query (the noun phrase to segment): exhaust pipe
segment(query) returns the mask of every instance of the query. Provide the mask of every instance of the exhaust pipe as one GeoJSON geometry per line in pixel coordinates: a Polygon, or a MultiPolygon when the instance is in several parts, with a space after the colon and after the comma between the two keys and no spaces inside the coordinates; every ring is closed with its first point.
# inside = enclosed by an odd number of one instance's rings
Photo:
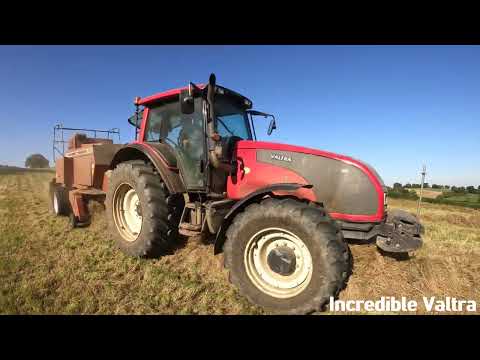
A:
{"type": "Polygon", "coordinates": [[[223,163],[219,158],[217,151],[221,152],[221,147],[219,143],[220,135],[216,132],[215,125],[215,116],[214,99],[216,87],[216,79],[215,74],[212,73],[209,78],[209,81],[207,91],[207,101],[209,105],[209,115],[207,121],[207,127],[209,142],[209,156],[210,162],[214,168],[220,169],[226,172],[230,172],[232,168],[230,164],[223,163]],[[218,146],[220,148],[217,150],[218,146]]]}

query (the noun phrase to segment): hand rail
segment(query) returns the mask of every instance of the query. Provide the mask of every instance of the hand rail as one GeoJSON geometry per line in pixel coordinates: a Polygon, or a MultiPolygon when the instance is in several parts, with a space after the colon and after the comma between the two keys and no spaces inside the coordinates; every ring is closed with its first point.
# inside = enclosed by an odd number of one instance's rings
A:
{"type": "Polygon", "coordinates": [[[114,128],[106,130],[97,129],[79,128],[75,128],[65,127],[61,124],[54,125],[53,138],[53,144],[52,148],[53,162],[56,163],[56,155],[64,156],[65,150],[65,143],[67,143],[64,137],[64,131],[70,132],[71,131],[79,131],[93,133],[93,137],[97,139],[97,133],[106,134],[108,139],[110,139],[110,136],[118,135],[118,140],[120,141],[120,128],[114,128]]]}

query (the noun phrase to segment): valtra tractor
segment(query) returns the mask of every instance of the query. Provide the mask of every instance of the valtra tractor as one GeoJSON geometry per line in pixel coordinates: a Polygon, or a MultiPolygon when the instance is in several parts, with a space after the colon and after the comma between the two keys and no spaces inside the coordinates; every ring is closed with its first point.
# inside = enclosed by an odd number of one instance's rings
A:
{"type": "Polygon", "coordinates": [[[254,117],[271,118],[268,135],[276,128],[275,116],[253,110],[250,99],[217,84],[213,73],[206,84],[195,84],[143,98],[135,98],[135,114],[127,120],[135,127],[135,141],[126,145],[114,144],[111,139],[88,138],[80,133],[70,138],[68,151],[56,162],[56,177],[51,184],[52,209],[56,215],[69,215],[73,226],[87,225],[89,221],[87,202],[95,199],[105,204],[109,230],[119,248],[128,255],[139,257],[159,256],[173,249],[181,236],[209,235],[214,243],[214,254],[223,253],[230,280],[247,299],[275,313],[306,314],[322,310],[331,297],[336,297],[345,286],[351,272],[352,260],[346,240],[369,243],[374,242],[385,253],[408,253],[421,247],[423,228],[414,215],[405,212],[388,210],[385,184],[374,169],[365,163],[350,157],[315,149],[256,140],[254,117]]]}

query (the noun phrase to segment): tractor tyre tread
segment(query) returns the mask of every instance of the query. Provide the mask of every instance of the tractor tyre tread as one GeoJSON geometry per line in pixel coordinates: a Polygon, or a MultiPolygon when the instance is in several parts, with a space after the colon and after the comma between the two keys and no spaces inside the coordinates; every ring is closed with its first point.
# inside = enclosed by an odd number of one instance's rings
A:
{"type": "MultiPolygon", "coordinates": [[[[121,251],[128,255],[136,257],[157,257],[163,255],[172,249],[177,239],[179,218],[179,213],[175,206],[167,204],[167,198],[172,195],[161,186],[162,180],[155,172],[151,165],[142,161],[135,160],[120,163],[112,172],[106,198],[107,218],[110,231],[121,251]],[[129,242],[124,239],[117,229],[113,216],[113,198],[116,187],[126,181],[134,187],[142,207],[142,227],[136,240],[129,242]]],[[[181,208],[177,201],[173,203],[177,208],[181,208]]]]}
{"type": "Polygon", "coordinates": [[[335,225],[324,209],[312,206],[306,203],[289,198],[283,199],[268,198],[258,203],[254,203],[248,206],[240,213],[236,215],[226,233],[226,240],[224,246],[224,265],[229,273],[229,280],[238,290],[240,294],[246,297],[249,301],[275,313],[290,314],[308,314],[322,311],[332,295],[335,299],[345,287],[351,274],[352,260],[348,245],[344,241],[342,233],[335,225]],[[260,290],[251,282],[246,274],[244,260],[244,252],[248,240],[246,233],[254,233],[262,228],[252,229],[258,223],[259,219],[271,224],[278,223],[278,226],[289,230],[296,229],[306,235],[304,241],[315,259],[321,260],[313,264],[315,270],[312,279],[306,289],[292,298],[282,299],[270,296],[260,290]],[[322,280],[312,281],[321,273],[322,280]]]}

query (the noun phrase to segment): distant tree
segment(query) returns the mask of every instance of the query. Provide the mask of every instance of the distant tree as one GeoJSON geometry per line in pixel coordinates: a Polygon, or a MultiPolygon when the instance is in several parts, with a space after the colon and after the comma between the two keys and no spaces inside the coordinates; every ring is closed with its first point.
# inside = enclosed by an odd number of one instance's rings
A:
{"type": "Polygon", "coordinates": [[[410,183],[406,183],[408,184],[405,184],[404,188],[412,188],[412,185],[410,183]]]}
{"type": "Polygon", "coordinates": [[[443,187],[440,185],[436,184],[432,184],[432,189],[440,189],[443,187]]]}
{"type": "Polygon", "coordinates": [[[401,183],[396,182],[396,183],[393,184],[393,188],[396,189],[401,189],[403,188],[401,183]]]}
{"type": "Polygon", "coordinates": [[[388,196],[394,198],[402,198],[407,199],[414,200],[418,199],[418,197],[415,190],[408,190],[404,188],[396,186],[398,187],[394,188],[388,188],[388,196]]]}
{"type": "Polygon", "coordinates": [[[467,186],[466,189],[468,193],[476,193],[475,188],[474,186],[467,186]]]}
{"type": "Polygon", "coordinates": [[[429,183],[425,182],[424,184],[424,188],[429,188],[429,183]]]}
{"type": "Polygon", "coordinates": [[[29,156],[28,156],[25,162],[25,167],[30,168],[48,168],[49,166],[49,161],[43,155],[39,154],[33,154],[29,156]]]}
{"type": "Polygon", "coordinates": [[[444,185],[444,188],[448,190],[449,188],[450,190],[450,186],[448,185],[444,185]]]}

